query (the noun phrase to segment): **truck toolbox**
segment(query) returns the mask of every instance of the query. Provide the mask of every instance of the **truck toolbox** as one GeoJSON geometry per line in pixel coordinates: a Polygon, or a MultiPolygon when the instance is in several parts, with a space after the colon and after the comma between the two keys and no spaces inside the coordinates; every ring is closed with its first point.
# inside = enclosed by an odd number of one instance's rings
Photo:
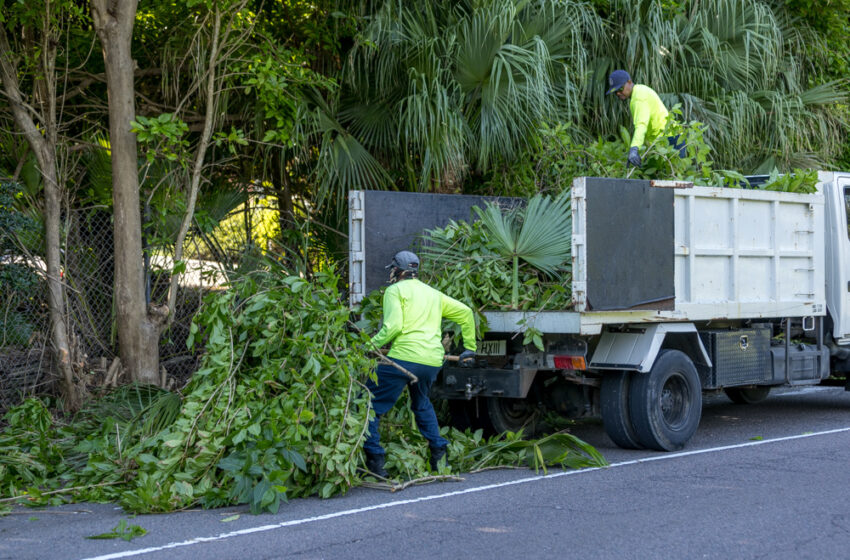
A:
{"type": "Polygon", "coordinates": [[[771,366],[770,341],[771,328],[754,328],[752,329],[718,330],[702,330],[699,334],[712,362],[712,367],[702,366],[698,367],[704,388],[709,389],[747,385],[773,384],[773,374],[771,366]]]}

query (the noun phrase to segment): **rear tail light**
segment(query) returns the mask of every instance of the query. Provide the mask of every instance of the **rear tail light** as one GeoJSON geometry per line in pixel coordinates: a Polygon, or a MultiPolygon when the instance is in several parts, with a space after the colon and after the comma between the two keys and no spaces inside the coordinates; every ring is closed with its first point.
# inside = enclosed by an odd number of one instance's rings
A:
{"type": "Polygon", "coordinates": [[[577,370],[586,370],[586,362],[584,356],[557,355],[553,357],[554,359],[554,365],[556,369],[577,370]]]}

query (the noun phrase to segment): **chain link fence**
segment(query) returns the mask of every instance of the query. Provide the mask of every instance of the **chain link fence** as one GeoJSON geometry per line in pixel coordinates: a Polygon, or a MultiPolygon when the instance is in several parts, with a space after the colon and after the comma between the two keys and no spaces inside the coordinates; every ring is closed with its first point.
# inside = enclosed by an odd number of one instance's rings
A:
{"type": "MultiPolygon", "coordinates": [[[[71,209],[63,217],[62,280],[65,287],[66,316],[72,360],[77,375],[87,386],[103,386],[108,383],[107,374],[119,353],[118,347],[114,290],[114,251],[112,210],[108,208],[71,209]]],[[[16,240],[15,249],[4,248],[0,255],[0,403],[0,414],[27,396],[55,391],[58,378],[53,360],[47,299],[46,266],[42,256],[34,254],[14,232],[0,232],[16,240]]],[[[213,231],[191,233],[186,244],[185,270],[179,274],[176,302],[170,325],[160,339],[160,363],[172,386],[181,386],[198,367],[199,355],[185,347],[191,322],[204,296],[212,290],[222,289],[247,249],[256,246],[257,238],[270,237],[274,232],[257,230],[252,224],[275,224],[268,201],[258,197],[234,209],[213,231]]],[[[149,301],[160,304],[166,302],[174,261],[173,256],[159,247],[148,251],[148,256],[140,266],[144,268],[149,301]]]]}

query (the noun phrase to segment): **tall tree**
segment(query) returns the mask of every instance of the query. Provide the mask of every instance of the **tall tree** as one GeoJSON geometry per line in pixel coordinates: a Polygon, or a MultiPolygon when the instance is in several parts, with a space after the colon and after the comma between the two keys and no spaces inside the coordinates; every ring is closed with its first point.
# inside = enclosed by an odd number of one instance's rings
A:
{"type": "Polygon", "coordinates": [[[80,403],[80,392],[74,373],[65,306],[65,294],[61,274],[61,223],[63,187],[60,177],[58,157],[59,143],[59,116],[57,88],[57,52],[62,42],[62,30],[68,21],[81,15],[74,2],[43,0],[25,4],[0,2],[0,79],[17,128],[23,135],[36,159],[43,184],[44,202],[44,233],[49,312],[54,353],[62,381],[62,391],[67,409],[76,409],[80,403]],[[21,65],[26,70],[31,91],[26,93],[19,77],[22,70],[21,65]],[[23,37],[13,48],[7,29],[16,31],[16,37],[23,37]]]}
{"type": "Polygon", "coordinates": [[[154,384],[159,383],[159,338],[165,315],[149,308],[146,301],[142,262],[141,221],[138,169],[137,140],[130,127],[135,115],[134,63],[131,53],[133,31],[138,1],[134,0],[92,0],[91,5],[93,22],[102,47],[109,103],[109,134],[112,157],[112,175],[114,215],[115,275],[115,303],[119,345],[122,364],[133,381],[154,384]]]}

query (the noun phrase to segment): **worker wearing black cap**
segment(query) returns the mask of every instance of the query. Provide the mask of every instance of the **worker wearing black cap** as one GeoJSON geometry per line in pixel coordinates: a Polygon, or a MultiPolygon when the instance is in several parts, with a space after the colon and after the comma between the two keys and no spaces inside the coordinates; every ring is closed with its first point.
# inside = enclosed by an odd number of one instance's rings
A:
{"type": "Polygon", "coordinates": [[[394,366],[381,363],[377,368],[377,383],[370,380],[365,384],[371,393],[375,417],[369,422],[369,432],[364,443],[367,470],[385,479],[388,475],[384,467],[385,451],[380,443],[378,424],[381,417],[392,408],[406,385],[409,389],[412,409],[418,429],[430,445],[430,468],[437,470],[449,442],[441,436],[435,412],[429,399],[431,386],[443,364],[444,350],[441,340],[443,317],[453,321],[460,325],[465,349],[459,356],[459,364],[464,367],[474,364],[476,346],[475,325],[472,311],[468,306],[417,280],[420,259],[411,251],[400,251],[387,267],[390,271],[390,285],[383,295],[383,326],[370,342],[377,348],[392,342],[388,358],[417,376],[418,381],[414,383],[394,366]]]}
{"type": "MultiPolygon", "coordinates": [[[[629,74],[624,70],[615,70],[609,75],[607,94],[615,93],[619,99],[624,100],[628,99],[634,126],[634,130],[628,154],[628,163],[639,168],[642,164],[639,152],[639,148],[646,142],[651,142],[661,134],[667,125],[669,114],[664,104],[656,92],[650,87],[640,84],[634,84],[629,74]]],[[[679,151],[680,157],[685,157],[686,151],[684,143],[678,143],[678,135],[668,137],[668,143],[679,151]]]]}

